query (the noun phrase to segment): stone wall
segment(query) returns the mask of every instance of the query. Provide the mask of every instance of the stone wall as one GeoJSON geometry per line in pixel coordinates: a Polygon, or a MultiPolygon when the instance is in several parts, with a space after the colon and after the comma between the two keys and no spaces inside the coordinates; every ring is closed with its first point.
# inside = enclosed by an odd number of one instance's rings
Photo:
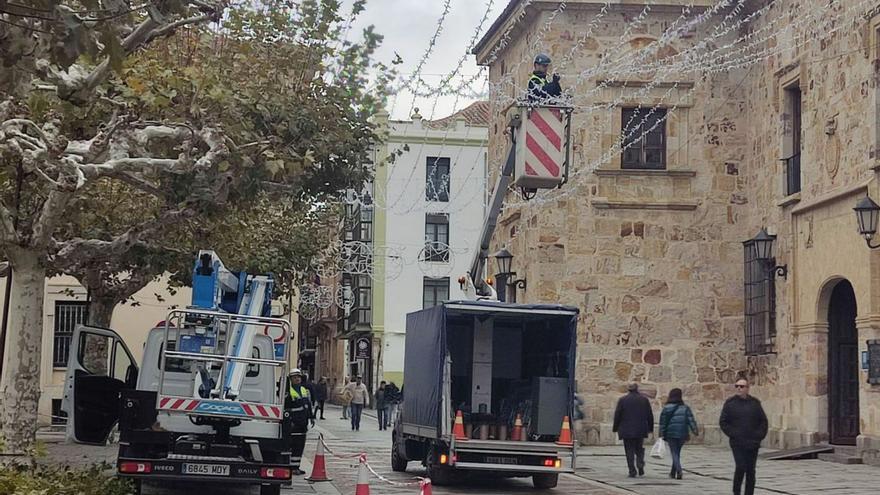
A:
{"type": "MultiPolygon", "coordinates": [[[[747,374],[755,383],[753,393],[763,400],[771,423],[770,446],[795,447],[828,439],[827,294],[837,281],[847,278],[854,286],[858,303],[860,351],[868,338],[879,338],[880,263],[854,231],[853,203],[862,194],[880,198],[875,176],[878,164],[877,87],[875,76],[878,17],[869,16],[843,28],[834,23],[796,22],[813,4],[800,0],[780,1],[750,27],[754,31],[788,25],[796,26],[765,48],[776,53],[761,63],[713,75],[675,74],[646,89],[645,81],[611,81],[602,73],[577,85],[574,92],[579,107],[606,103],[606,107],[575,110],[572,134],[573,178],[562,189],[542,192],[528,203],[511,194],[494,239],[495,246],[506,245],[514,255],[514,270],[528,281],[528,290],[517,295],[520,302],[559,302],[580,307],[577,383],[587,402],[579,436],[590,443],[610,443],[614,403],[629,381],[638,381],[658,411],[671,387],[681,387],[707,432],[702,441],[721,442],[716,424],[720,408],[738,374],[747,374]],[[747,357],[744,352],[743,303],[743,243],[763,226],[776,235],[777,264],[788,264],[789,276],[776,281],[776,335],[769,354],[747,357]],[[667,106],[667,171],[622,171],[616,145],[621,136],[621,105],[667,106]],[[785,89],[797,80],[803,103],[802,192],[786,197],[782,159],[791,154],[791,116],[786,113],[785,89]],[[784,43],[816,35],[820,36],[801,49],[784,50],[784,43]]],[[[640,6],[613,6],[569,62],[566,58],[602,5],[573,4],[551,22],[552,2],[533,9],[502,56],[490,66],[490,80],[497,82],[516,67],[515,79],[525,82],[531,63],[517,64],[535,51],[545,51],[562,64],[563,86],[572,87],[578,74],[607,59],[650,44],[679,16],[680,10],[659,7],[633,29],[640,6]]],[[[880,432],[880,389],[867,385],[860,373],[861,448],[867,460],[876,459],[880,432]]],[[[490,139],[490,163],[497,167],[506,152],[504,107],[497,107],[490,139]]],[[[664,47],[667,56],[700,42],[718,22],[716,18],[664,47]]],[[[837,14],[856,7],[857,1],[848,1],[837,14]]]]}

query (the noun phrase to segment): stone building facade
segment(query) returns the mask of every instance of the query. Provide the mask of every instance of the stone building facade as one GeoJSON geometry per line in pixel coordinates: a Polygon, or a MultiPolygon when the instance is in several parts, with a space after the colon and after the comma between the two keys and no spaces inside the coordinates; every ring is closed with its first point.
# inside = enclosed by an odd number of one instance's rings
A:
{"type": "Polygon", "coordinates": [[[496,173],[507,148],[505,126],[510,99],[524,88],[535,52],[548,52],[574,99],[570,182],[526,202],[511,193],[493,242],[513,252],[515,269],[529,284],[517,297],[520,302],[559,302],[580,307],[577,385],[586,398],[586,417],[577,433],[589,443],[611,443],[614,401],[628,382],[637,380],[658,410],[671,388],[681,387],[704,427],[703,442],[722,442],[716,419],[737,375],[749,376],[771,419],[768,446],[787,448],[819,443],[856,444],[866,462],[880,463],[880,386],[868,384],[859,360],[870,339],[880,338],[880,259],[857,233],[853,206],[862,196],[880,197],[877,69],[880,17],[858,0],[835,2],[834,7],[803,0],[740,2],[710,13],[717,2],[700,0],[685,18],[707,13],[704,22],[683,22],[684,1],[667,0],[644,13],[645,2],[552,1],[513,0],[475,49],[478,63],[488,66],[493,89],[493,121],[490,127],[490,170],[496,173]],[[755,260],[751,239],[763,228],[775,236],[773,262],[755,260]],[[620,152],[624,134],[644,134],[635,154],[620,152]],[[690,70],[698,64],[715,66],[712,72],[690,70]]]}

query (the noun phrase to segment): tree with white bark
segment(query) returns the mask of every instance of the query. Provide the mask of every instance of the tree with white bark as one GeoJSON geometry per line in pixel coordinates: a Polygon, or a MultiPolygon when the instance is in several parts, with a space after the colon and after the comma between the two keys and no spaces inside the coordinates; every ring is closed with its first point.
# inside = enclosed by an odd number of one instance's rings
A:
{"type": "Polygon", "coordinates": [[[162,271],[180,248],[171,242],[194,223],[212,224],[251,207],[256,197],[270,202],[273,194],[297,203],[319,202],[366,178],[369,145],[376,137],[367,119],[380,102],[384,79],[367,91],[366,73],[376,67],[370,58],[380,38],[369,31],[362,45],[343,42],[338,1],[262,2],[258,9],[199,0],[170,0],[131,7],[118,0],[23,0],[18,3],[0,0],[0,51],[5,66],[0,81],[5,98],[0,104],[0,250],[11,265],[13,283],[5,361],[0,387],[0,441],[7,453],[26,454],[34,443],[39,395],[45,275],[70,272],[111,305],[92,321],[108,322],[113,307],[162,271]],[[115,194],[123,199],[117,204],[108,202],[115,194]]]}

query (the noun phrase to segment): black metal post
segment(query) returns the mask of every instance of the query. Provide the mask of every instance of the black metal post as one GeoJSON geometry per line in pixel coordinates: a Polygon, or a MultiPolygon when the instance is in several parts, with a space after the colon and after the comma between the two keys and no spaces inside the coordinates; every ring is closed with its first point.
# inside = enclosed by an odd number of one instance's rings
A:
{"type": "Polygon", "coordinates": [[[502,302],[506,302],[506,294],[507,282],[510,275],[506,273],[500,273],[495,275],[495,286],[497,294],[498,301],[502,302]]]}

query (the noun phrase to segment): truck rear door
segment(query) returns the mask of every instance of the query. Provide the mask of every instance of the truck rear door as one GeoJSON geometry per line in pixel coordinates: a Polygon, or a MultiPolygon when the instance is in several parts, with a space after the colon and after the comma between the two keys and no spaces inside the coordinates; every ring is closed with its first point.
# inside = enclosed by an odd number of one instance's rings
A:
{"type": "Polygon", "coordinates": [[[78,443],[95,444],[104,444],[119,418],[120,404],[120,392],[126,389],[134,389],[137,382],[138,368],[129,350],[117,333],[109,329],[81,325],[76,328],[72,337],[62,403],[62,408],[68,415],[67,430],[67,439],[78,443]]]}

